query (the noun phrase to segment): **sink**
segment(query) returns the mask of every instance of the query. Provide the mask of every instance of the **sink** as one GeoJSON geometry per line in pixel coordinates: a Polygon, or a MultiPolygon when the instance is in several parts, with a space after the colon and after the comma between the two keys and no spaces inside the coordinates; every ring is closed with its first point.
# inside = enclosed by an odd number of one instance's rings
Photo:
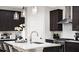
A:
{"type": "Polygon", "coordinates": [[[18,43],[26,43],[28,41],[24,40],[18,40],[14,42],[18,43]]]}
{"type": "Polygon", "coordinates": [[[39,44],[43,44],[45,43],[39,42],[34,42],[32,43],[39,44]]]}

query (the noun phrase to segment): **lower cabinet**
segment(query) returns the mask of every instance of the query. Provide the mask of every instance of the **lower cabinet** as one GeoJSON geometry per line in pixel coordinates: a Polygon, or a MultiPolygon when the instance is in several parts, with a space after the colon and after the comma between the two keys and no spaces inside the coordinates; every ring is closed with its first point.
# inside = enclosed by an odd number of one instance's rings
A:
{"type": "MultiPolygon", "coordinates": [[[[43,52],[64,52],[64,45],[60,46],[52,47],[47,47],[43,49],[43,52]]],[[[54,40],[46,39],[46,42],[49,43],[54,43],[54,40]]]]}
{"type": "Polygon", "coordinates": [[[57,47],[48,47],[43,49],[43,52],[64,52],[64,51],[63,47],[65,46],[61,46],[57,47]]]}
{"type": "Polygon", "coordinates": [[[48,48],[44,48],[43,52],[58,52],[59,51],[58,47],[46,47],[48,48]]]}
{"type": "Polygon", "coordinates": [[[65,52],[79,52],[79,43],[71,42],[65,42],[65,52]]]}

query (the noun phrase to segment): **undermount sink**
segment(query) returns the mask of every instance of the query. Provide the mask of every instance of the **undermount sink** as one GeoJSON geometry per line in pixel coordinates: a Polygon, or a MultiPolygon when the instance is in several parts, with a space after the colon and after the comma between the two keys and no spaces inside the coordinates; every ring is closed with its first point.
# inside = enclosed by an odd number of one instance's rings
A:
{"type": "Polygon", "coordinates": [[[18,43],[26,43],[28,41],[24,40],[18,40],[14,42],[18,43]]]}
{"type": "Polygon", "coordinates": [[[32,43],[39,44],[43,44],[45,43],[39,42],[34,42],[32,43]]]}

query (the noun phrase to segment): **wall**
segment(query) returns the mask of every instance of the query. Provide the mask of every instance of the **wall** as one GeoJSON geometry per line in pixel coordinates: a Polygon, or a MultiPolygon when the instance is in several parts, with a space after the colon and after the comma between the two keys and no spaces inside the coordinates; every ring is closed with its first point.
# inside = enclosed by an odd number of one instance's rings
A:
{"type": "Polygon", "coordinates": [[[45,31],[45,27],[44,27],[44,16],[45,16],[45,8],[44,7],[37,7],[38,9],[37,9],[37,13],[36,14],[33,14],[33,12],[32,12],[32,7],[27,7],[27,21],[26,22],[27,24],[26,24],[26,27],[27,27],[27,35],[26,36],[27,36],[28,42],[30,40],[30,36],[32,31],[37,31],[39,35],[38,39],[35,39],[37,36],[36,36],[36,33],[33,33],[32,38],[35,38],[31,40],[34,40],[34,41],[44,41],[45,38],[45,32],[44,32],[45,31]],[[39,38],[41,37],[42,39],[39,38]],[[34,39],[35,39],[35,40],[34,39]]]}
{"type": "MultiPolygon", "coordinates": [[[[41,36],[43,42],[45,38],[46,39],[53,39],[53,31],[50,31],[50,16],[49,11],[56,9],[60,9],[64,10],[63,13],[63,19],[65,15],[64,11],[65,12],[64,6],[56,6],[46,7],[48,6],[44,7],[42,6],[41,8],[39,5],[38,9],[37,14],[32,14],[32,7],[29,7],[25,8],[25,13],[26,11],[25,15],[26,13],[25,19],[26,17],[25,22],[26,27],[25,30],[25,35],[26,33],[25,37],[29,40],[30,39],[30,35],[32,31],[37,31],[39,34],[39,39],[41,36]]],[[[64,38],[74,38],[75,31],[72,31],[72,24],[63,24],[63,31],[57,33],[60,33],[61,37],[64,38]]],[[[19,8],[15,7],[0,7],[0,9],[6,9],[13,10],[17,10],[22,11],[22,8],[21,10],[22,7],[17,7],[19,8]]],[[[14,31],[8,31],[14,34],[12,37],[14,37],[14,36],[16,32],[14,31]]],[[[2,30],[0,33],[3,33],[2,30]]],[[[34,36],[36,35],[35,33],[34,36]]],[[[5,30],[4,32],[6,32],[5,30]]]]}
{"type": "Polygon", "coordinates": [[[50,32],[50,15],[49,11],[53,9],[49,7],[45,7],[45,38],[48,39],[52,39],[52,32],[50,32]]]}
{"type": "MultiPolygon", "coordinates": [[[[48,39],[53,39],[53,32],[54,31],[50,31],[50,11],[56,9],[62,9],[63,11],[64,7],[60,6],[56,7],[58,6],[54,7],[56,6],[52,7],[54,6],[50,7],[46,7],[45,12],[45,38],[48,39]]],[[[55,33],[60,33],[61,35],[61,32],[54,32],[55,33]]],[[[63,15],[64,17],[64,14],[63,15]]]]}
{"type": "MultiPolygon", "coordinates": [[[[63,20],[65,18],[65,7],[64,6],[48,7],[47,6],[46,7],[44,6],[44,7],[38,7],[38,11],[37,14],[32,14],[32,7],[29,7],[27,8],[27,13],[26,14],[27,14],[26,16],[27,16],[27,20],[26,20],[26,27],[27,27],[26,32],[27,33],[26,36],[28,38],[28,41],[30,39],[30,35],[32,31],[37,31],[39,33],[39,37],[42,37],[43,39],[42,39],[44,41],[45,39],[53,39],[53,33],[59,33],[61,37],[61,38],[72,38],[73,39],[74,38],[75,31],[72,31],[72,24],[63,24],[63,31],[60,31],[60,32],[53,32],[53,31],[50,31],[50,14],[49,11],[54,10],[54,9],[62,9],[63,10],[63,20]]],[[[34,35],[35,36],[35,35],[34,35]]],[[[35,37],[34,37],[35,38],[35,37]]],[[[39,40],[38,41],[39,41],[39,40]]]]}
{"type": "Polygon", "coordinates": [[[64,38],[70,38],[74,39],[75,37],[74,36],[76,31],[72,31],[72,24],[63,24],[63,31],[61,37],[64,38]]]}
{"type": "Polygon", "coordinates": [[[18,11],[22,11],[22,6],[0,6],[0,9],[11,10],[18,11]]]}
{"type": "MultiPolygon", "coordinates": [[[[45,12],[45,38],[48,39],[53,39],[53,35],[53,31],[50,32],[50,16],[49,11],[51,10],[58,9],[62,9],[63,11],[63,20],[65,17],[65,7],[63,6],[57,6],[55,7],[46,7],[45,12]]],[[[72,38],[73,40],[75,32],[76,31],[72,31],[72,24],[63,24],[63,31],[59,32],[54,32],[55,33],[59,33],[62,39],[63,38],[72,38]]]]}

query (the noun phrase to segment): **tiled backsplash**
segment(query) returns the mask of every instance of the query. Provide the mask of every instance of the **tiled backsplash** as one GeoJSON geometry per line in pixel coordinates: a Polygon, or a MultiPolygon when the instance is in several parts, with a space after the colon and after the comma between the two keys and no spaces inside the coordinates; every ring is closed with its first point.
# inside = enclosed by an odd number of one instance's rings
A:
{"type": "Polygon", "coordinates": [[[74,39],[74,36],[76,31],[72,31],[72,24],[63,24],[63,30],[61,36],[63,38],[70,38],[74,39]]]}

